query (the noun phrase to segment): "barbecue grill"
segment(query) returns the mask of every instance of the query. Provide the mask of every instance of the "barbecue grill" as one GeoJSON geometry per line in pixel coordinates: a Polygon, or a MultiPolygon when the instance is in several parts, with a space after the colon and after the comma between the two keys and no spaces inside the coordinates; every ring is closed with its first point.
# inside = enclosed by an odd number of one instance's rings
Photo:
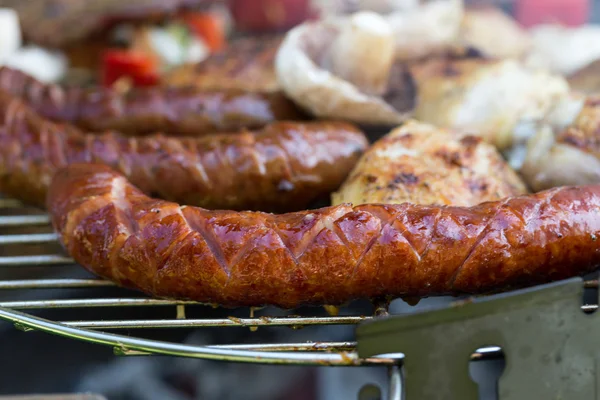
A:
{"type": "MultiPolygon", "coordinates": [[[[277,343],[194,345],[171,341],[144,338],[142,333],[145,329],[212,328],[224,329],[234,327],[259,328],[284,327],[297,328],[328,325],[357,325],[376,321],[379,315],[387,315],[386,305],[375,305],[373,315],[331,315],[327,316],[263,315],[265,310],[248,309],[248,317],[207,318],[187,317],[194,308],[206,306],[194,302],[147,298],[135,292],[122,289],[123,297],[103,297],[97,288],[110,288],[114,286],[110,281],[77,275],[38,279],[0,279],[0,294],[4,300],[14,289],[29,289],[29,293],[46,289],[79,289],[82,298],[38,298],[0,301],[0,319],[13,323],[16,328],[25,331],[35,330],[112,347],[116,355],[127,356],[150,355],[165,355],[235,362],[289,365],[345,366],[387,366],[390,372],[388,399],[402,399],[402,371],[403,353],[360,357],[356,342],[315,341],[296,343],[277,343]],[[125,318],[109,320],[94,318],[96,309],[111,308],[117,312],[127,307],[161,308],[172,309],[172,318],[136,319],[125,318]],[[55,316],[63,309],[85,308],[89,319],[79,320],[45,319],[35,315],[36,311],[52,309],[55,316]]],[[[43,267],[47,272],[75,262],[61,253],[56,234],[52,233],[48,215],[38,210],[25,207],[12,199],[0,199],[0,255],[0,268],[43,267]],[[35,245],[39,255],[27,254],[31,245],[35,245]]],[[[495,345],[476,349],[470,360],[496,359],[502,356],[501,349],[495,345]]],[[[359,398],[364,399],[371,398],[373,387],[365,387],[359,398]]],[[[597,309],[597,304],[584,304],[581,309],[589,314],[597,309]]],[[[583,287],[594,289],[598,287],[598,280],[587,280],[583,287]]]]}
{"type": "MultiPolygon", "coordinates": [[[[248,310],[248,318],[233,317],[204,319],[186,317],[186,313],[190,308],[203,306],[193,302],[167,300],[142,297],[139,293],[123,290],[124,297],[97,297],[103,293],[93,289],[115,287],[111,282],[90,277],[70,276],[53,277],[44,279],[5,279],[0,269],[0,292],[5,300],[11,290],[24,289],[47,292],[43,289],[78,289],[84,298],[68,299],[50,298],[0,301],[0,318],[13,323],[16,328],[25,331],[36,330],[113,347],[115,353],[124,356],[157,354],[228,361],[270,364],[348,366],[380,365],[395,365],[395,359],[382,357],[362,359],[357,356],[354,342],[269,343],[251,344],[234,344],[203,346],[145,339],[136,334],[142,330],[152,328],[174,329],[178,328],[237,327],[255,328],[282,327],[298,328],[319,325],[354,325],[374,317],[358,315],[332,316],[258,316],[259,310],[248,310]],[[94,310],[108,307],[118,310],[127,307],[154,307],[172,308],[173,319],[122,319],[106,320],[94,319],[94,310]],[[90,319],[75,321],[49,320],[30,314],[40,310],[86,308],[90,319]],[[127,336],[121,334],[124,330],[128,331],[127,336]]],[[[46,271],[75,263],[59,251],[57,234],[52,233],[48,215],[9,199],[0,199],[0,246],[0,268],[40,267],[46,271]],[[32,245],[36,246],[36,251],[44,254],[32,255],[27,253],[32,245]]]]}

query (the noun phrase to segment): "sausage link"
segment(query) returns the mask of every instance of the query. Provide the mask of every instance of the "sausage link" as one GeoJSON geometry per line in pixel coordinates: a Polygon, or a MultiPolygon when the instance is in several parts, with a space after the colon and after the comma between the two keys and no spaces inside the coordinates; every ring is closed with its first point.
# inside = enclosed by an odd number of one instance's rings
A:
{"type": "Polygon", "coordinates": [[[57,168],[77,162],[90,162],[106,164],[121,172],[146,193],[170,200],[211,208],[256,209],[268,211],[279,211],[304,209],[312,202],[331,193],[341,184],[368,144],[364,134],[352,126],[344,123],[323,122],[299,123],[276,122],[258,131],[215,135],[198,138],[174,138],[158,134],[144,137],[123,137],[116,133],[90,134],[68,125],[52,123],[41,118],[21,101],[0,93],[0,191],[34,205],[43,206],[48,186],[57,168]]]}
{"type": "Polygon", "coordinates": [[[273,305],[285,308],[321,304],[342,304],[353,299],[474,293],[483,293],[566,278],[591,271],[600,264],[600,186],[558,188],[536,194],[485,203],[472,207],[447,207],[418,205],[407,203],[399,205],[342,205],[315,210],[278,215],[254,212],[212,211],[149,198],[119,174],[102,165],[71,165],[56,174],[48,196],[48,206],[54,226],[69,254],[87,269],[118,284],[160,297],[187,299],[227,306],[250,306],[273,305]]]}
{"type": "Polygon", "coordinates": [[[57,121],[73,123],[86,130],[99,131],[114,129],[131,136],[162,132],[172,135],[189,136],[200,136],[219,131],[259,128],[275,120],[301,120],[306,119],[299,109],[281,93],[264,93],[250,92],[236,89],[216,90],[203,90],[187,87],[133,89],[125,93],[120,93],[114,90],[101,88],[86,89],[76,88],[65,88],[52,84],[45,84],[36,80],[22,72],[3,66],[0,70],[0,89],[23,100],[44,117],[57,121]]]}

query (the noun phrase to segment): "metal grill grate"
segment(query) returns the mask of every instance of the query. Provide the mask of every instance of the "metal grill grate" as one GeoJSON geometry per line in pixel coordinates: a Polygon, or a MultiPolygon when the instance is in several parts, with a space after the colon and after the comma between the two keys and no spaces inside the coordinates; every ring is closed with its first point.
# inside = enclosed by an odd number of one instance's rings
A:
{"type": "MultiPolygon", "coordinates": [[[[130,332],[151,328],[184,328],[233,327],[288,327],[295,328],[321,325],[355,325],[374,317],[361,315],[339,316],[255,316],[252,309],[248,318],[186,318],[186,308],[207,306],[192,302],[135,297],[138,293],[122,290],[133,297],[94,297],[98,291],[93,289],[116,287],[112,282],[99,279],[64,277],[52,277],[52,269],[74,264],[73,260],[60,253],[56,234],[51,232],[48,215],[24,207],[15,200],[0,199],[0,262],[0,318],[13,323],[17,328],[25,331],[36,330],[105,345],[112,346],[117,355],[138,355],[161,354],[230,361],[279,364],[351,366],[364,365],[391,365],[400,362],[402,355],[360,359],[355,352],[355,342],[325,342],[238,344],[200,346],[132,337],[130,332]],[[118,309],[125,307],[173,307],[175,319],[116,319],[110,320],[94,319],[74,321],[49,321],[21,310],[35,310],[88,308],[90,317],[94,315],[93,309],[102,308],[118,309]],[[85,298],[3,300],[15,293],[33,293],[46,289],[78,289],[86,294],[85,298]],[[42,271],[43,279],[3,279],[16,269],[31,267],[42,271]],[[42,251],[51,252],[37,255],[12,255],[31,245],[38,245],[42,251]],[[103,330],[128,330],[128,336],[103,331],[103,330]]],[[[480,349],[471,356],[475,360],[499,355],[499,348],[490,347],[480,349]]],[[[586,287],[598,287],[598,281],[586,281],[586,287]]],[[[596,310],[597,305],[585,305],[584,311],[596,310]]]]}
{"type": "MultiPolygon", "coordinates": [[[[96,343],[112,346],[118,355],[163,354],[223,360],[268,363],[327,365],[341,365],[390,364],[394,361],[388,358],[361,360],[356,356],[354,342],[327,342],[240,344],[208,346],[198,346],[139,338],[106,332],[102,330],[136,330],[152,328],[261,327],[287,327],[296,328],[311,325],[354,325],[373,317],[359,316],[328,316],[324,317],[282,316],[265,316],[242,318],[233,317],[221,318],[186,318],[186,307],[204,306],[193,302],[133,297],[89,297],[97,294],[93,289],[114,287],[114,283],[100,279],[64,277],[59,278],[51,277],[52,269],[74,264],[73,260],[59,252],[57,235],[51,232],[48,215],[24,207],[17,201],[9,199],[0,199],[0,241],[0,276],[10,276],[11,271],[30,267],[43,271],[44,279],[0,279],[0,318],[11,322],[22,331],[38,330],[96,343]],[[174,307],[173,319],[116,319],[110,320],[94,319],[75,321],[51,321],[23,312],[58,309],[90,308],[89,316],[94,316],[93,308],[106,308],[111,307],[174,307]],[[85,292],[90,292],[86,298],[6,300],[14,292],[23,291],[27,294],[46,289],[78,289],[85,292]],[[30,245],[39,245],[35,250],[44,254],[23,254],[30,245]]],[[[140,294],[123,291],[136,297],[140,294]]]]}

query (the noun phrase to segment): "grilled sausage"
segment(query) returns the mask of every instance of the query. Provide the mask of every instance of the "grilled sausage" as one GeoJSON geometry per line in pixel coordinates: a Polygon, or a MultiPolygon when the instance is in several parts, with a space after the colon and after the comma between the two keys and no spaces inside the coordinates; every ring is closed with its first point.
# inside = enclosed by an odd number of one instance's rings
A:
{"type": "Polygon", "coordinates": [[[138,135],[160,132],[174,135],[199,136],[218,131],[229,131],[244,128],[258,128],[277,120],[301,120],[306,118],[296,106],[281,93],[262,93],[245,91],[240,89],[213,89],[203,90],[191,87],[165,87],[133,89],[125,93],[120,93],[115,90],[100,88],[87,89],[75,88],[65,88],[52,84],[45,84],[19,71],[2,66],[0,70],[0,89],[22,99],[44,117],[57,121],[71,122],[84,129],[95,131],[114,129],[128,135],[138,135]]]}
{"type": "Polygon", "coordinates": [[[120,285],[137,289],[154,296],[192,300],[229,306],[249,306],[272,305],[289,308],[307,304],[340,304],[353,299],[486,292],[561,279],[590,271],[600,264],[600,186],[557,188],[544,192],[466,207],[444,207],[409,204],[351,206],[346,204],[315,210],[278,215],[254,212],[212,211],[149,198],[119,174],[102,165],[80,164],[63,169],[56,174],[50,188],[47,205],[55,228],[69,254],[87,269],[120,285]]]}
{"type": "Polygon", "coordinates": [[[116,133],[90,134],[68,125],[54,123],[44,120],[19,100],[0,94],[0,191],[34,205],[43,205],[48,185],[57,168],[76,162],[93,162],[106,164],[122,172],[143,191],[166,199],[213,208],[253,209],[280,211],[306,208],[310,202],[327,195],[341,184],[368,144],[362,132],[348,124],[328,122],[297,123],[277,122],[258,131],[215,135],[199,138],[172,138],[159,134],[142,137],[123,137],[116,133]]]}

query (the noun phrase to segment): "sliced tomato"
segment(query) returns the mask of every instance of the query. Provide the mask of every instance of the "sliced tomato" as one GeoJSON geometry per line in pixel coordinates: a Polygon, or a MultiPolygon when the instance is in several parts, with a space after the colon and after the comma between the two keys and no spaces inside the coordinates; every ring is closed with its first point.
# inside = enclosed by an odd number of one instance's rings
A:
{"type": "Polygon", "coordinates": [[[193,34],[202,39],[207,45],[211,52],[215,52],[222,49],[225,44],[225,35],[222,22],[215,16],[209,13],[195,12],[190,12],[182,15],[182,19],[186,25],[188,25],[193,34]]]}
{"type": "Polygon", "coordinates": [[[139,52],[124,50],[108,50],[103,54],[102,81],[105,86],[111,86],[114,82],[123,77],[130,78],[134,86],[151,86],[158,83],[159,77],[156,61],[151,57],[143,53],[139,52]]]}

